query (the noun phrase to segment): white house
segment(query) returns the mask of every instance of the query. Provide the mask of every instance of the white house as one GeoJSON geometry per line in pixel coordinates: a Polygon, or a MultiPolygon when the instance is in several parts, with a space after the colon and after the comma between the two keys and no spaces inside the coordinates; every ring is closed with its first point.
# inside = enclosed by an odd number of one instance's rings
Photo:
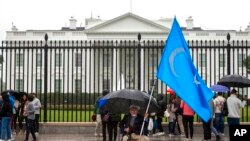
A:
{"type": "MultiPolygon", "coordinates": [[[[137,37],[139,32],[142,36],[141,42],[149,40],[153,41],[161,40],[165,41],[170,30],[173,19],[169,18],[164,18],[157,20],[150,20],[131,13],[127,13],[121,16],[108,20],[103,20],[99,18],[87,18],[85,22],[85,27],[77,27],[77,20],[72,17],[68,20],[70,21],[69,27],[63,27],[59,30],[33,30],[19,31],[14,25],[10,31],[7,30],[6,41],[44,41],[44,35],[48,33],[49,41],[83,41],[96,41],[100,40],[109,41],[132,40],[138,41],[137,37]]],[[[99,72],[92,72],[92,69],[85,69],[90,67],[97,54],[89,50],[82,54],[77,54],[76,51],[71,51],[67,52],[63,55],[63,51],[52,51],[48,58],[49,64],[52,63],[48,68],[50,75],[48,79],[52,86],[49,90],[53,92],[57,89],[67,92],[74,92],[77,88],[75,87],[82,87],[81,91],[84,91],[92,93],[103,89],[102,86],[110,88],[112,84],[112,90],[117,90],[122,83],[130,83],[134,86],[136,86],[138,81],[137,78],[132,78],[138,75],[138,69],[131,70],[134,75],[132,76],[129,74],[125,73],[127,68],[123,68],[119,67],[120,57],[123,54],[118,51],[102,53],[101,56],[108,61],[112,62],[113,66],[103,70],[99,72]],[[74,67],[74,62],[79,61],[76,58],[80,59],[84,67],[80,68],[74,67]],[[60,64],[64,61],[63,65],[71,67],[69,69],[61,69],[60,64]],[[99,81],[98,76],[100,76],[104,79],[96,87],[95,83],[99,81]],[[78,82],[80,86],[73,86],[78,82]],[[117,71],[121,75],[116,76],[117,71]],[[55,61],[57,60],[62,60],[62,62],[55,61]],[[72,87],[67,86],[69,83],[72,87]],[[126,81],[129,79],[134,81],[126,81]]],[[[37,62],[44,60],[43,51],[38,49],[38,50],[31,53],[26,50],[8,52],[0,51],[4,56],[6,61],[3,64],[4,68],[3,75],[1,75],[11,79],[7,83],[7,89],[16,89],[16,85],[24,86],[22,90],[30,92],[39,89],[43,89],[44,85],[42,82],[44,76],[43,65],[37,62]],[[21,67],[15,67],[17,63],[17,59],[13,59],[13,56],[20,59],[19,62],[28,61],[30,63],[24,63],[21,67]],[[36,60],[30,60],[33,56],[36,60]],[[32,81],[36,83],[31,85],[32,81]]],[[[195,27],[193,21],[192,17],[188,17],[186,21],[186,25],[182,25],[182,29],[186,40],[213,41],[226,41],[226,36],[229,32],[231,36],[231,40],[245,40],[250,41],[250,24],[244,31],[228,30],[204,30],[200,27],[195,27]]],[[[224,51],[213,53],[211,58],[208,54],[210,53],[209,51],[205,53],[194,53],[194,63],[199,64],[201,63],[196,62],[196,58],[203,58],[203,64],[215,62],[213,61],[221,57],[225,61],[226,54],[224,51]]],[[[220,74],[214,72],[207,72],[207,68],[200,66],[199,73],[206,75],[206,81],[210,84],[218,80],[220,76],[226,73],[225,69],[219,71],[220,74]]],[[[146,76],[148,70],[144,71],[142,66],[141,68],[140,75],[141,82],[146,80],[146,85],[141,84],[140,88],[148,90],[149,88],[149,78],[153,78],[154,73],[146,76]]],[[[150,58],[149,53],[147,53],[142,50],[141,55],[141,59],[145,57],[145,56],[150,58]]],[[[239,51],[240,56],[246,57],[248,53],[245,51],[239,51]]],[[[138,56],[129,54],[133,61],[137,60],[138,56]]],[[[211,69],[219,68],[218,64],[211,66],[211,69]]],[[[241,68],[237,71],[246,73],[246,71],[241,68]]],[[[155,70],[157,65],[149,69],[151,70],[155,70]]],[[[236,65],[231,68],[233,69],[239,67],[236,65]]],[[[121,87],[128,87],[128,84],[124,84],[126,85],[121,87]]],[[[159,58],[161,54],[157,56],[152,55],[159,58]]],[[[142,61],[141,65],[146,63],[142,61]]],[[[160,86],[158,89],[161,90],[160,86]]]]}

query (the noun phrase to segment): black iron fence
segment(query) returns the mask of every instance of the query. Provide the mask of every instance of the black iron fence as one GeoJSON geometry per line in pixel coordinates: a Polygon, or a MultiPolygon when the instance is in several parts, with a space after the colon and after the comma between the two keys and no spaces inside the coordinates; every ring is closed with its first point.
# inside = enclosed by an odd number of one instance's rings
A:
{"type": "MultiPolygon", "coordinates": [[[[82,122],[89,122],[93,113],[93,105],[104,89],[108,89],[114,91],[125,88],[144,90],[148,92],[151,90],[157,71],[157,67],[160,60],[165,41],[141,41],[140,37],[135,41],[49,41],[47,34],[44,41],[3,41],[0,50],[0,77],[0,90],[13,89],[18,91],[33,92],[37,93],[38,97],[41,101],[43,106],[41,110],[41,121],[82,122]]],[[[193,61],[201,76],[209,87],[214,84],[223,76],[227,74],[239,74],[248,77],[248,72],[247,67],[243,64],[248,64],[246,59],[250,52],[250,46],[248,41],[230,41],[230,35],[226,41],[188,41],[193,61]]],[[[168,101],[168,97],[166,93],[167,86],[158,79],[153,95],[160,94],[165,94],[165,100],[168,101]]],[[[249,121],[249,109],[247,106],[242,112],[241,121],[249,121]]],[[[244,95],[248,95],[248,88],[239,88],[240,98],[244,95]]]]}

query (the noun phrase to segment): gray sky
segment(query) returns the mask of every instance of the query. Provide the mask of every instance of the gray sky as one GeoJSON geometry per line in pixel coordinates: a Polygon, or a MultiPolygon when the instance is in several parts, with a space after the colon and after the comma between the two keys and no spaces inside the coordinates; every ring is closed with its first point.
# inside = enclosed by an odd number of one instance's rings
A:
{"type": "MultiPolygon", "coordinates": [[[[68,20],[73,15],[78,21],[78,25],[79,27],[81,22],[84,27],[85,18],[89,18],[92,12],[94,17],[100,16],[100,18],[106,20],[117,17],[130,11],[130,0],[0,0],[0,40],[5,39],[5,31],[10,30],[13,22],[19,30],[38,29],[59,29],[69,23],[68,20]]],[[[148,19],[156,20],[162,18],[173,18],[175,14],[181,26],[185,26],[185,21],[187,17],[192,16],[194,20],[194,25],[203,27],[205,29],[232,29],[239,30],[241,26],[243,31],[245,29],[250,21],[250,0],[132,0],[132,11],[133,13],[148,19]]]]}

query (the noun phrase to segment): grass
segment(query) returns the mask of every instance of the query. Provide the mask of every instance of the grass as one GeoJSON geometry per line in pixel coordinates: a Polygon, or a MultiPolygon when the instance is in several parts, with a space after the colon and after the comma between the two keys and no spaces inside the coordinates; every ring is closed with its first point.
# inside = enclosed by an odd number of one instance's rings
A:
{"type": "MultiPolygon", "coordinates": [[[[87,111],[73,110],[69,109],[71,110],[47,110],[47,121],[50,122],[90,122],[92,121],[91,116],[93,115],[93,111],[87,111]]],[[[243,122],[250,122],[250,106],[246,107],[241,110],[241,117],[240,121],[243,122]]],[[[41,110],[41,115],[40,117],[41,121],[44,121],[44,110],[41,110]]],[[[198,121],[198,116],[195,116],[194,119],[195,122],[198,121]]],[[[167,122],[168,122],[167,118],[166,118],[162,121],[167,122]]],[[[227,120],[227,118],[225,118],[225,123],[227,120]]]]}

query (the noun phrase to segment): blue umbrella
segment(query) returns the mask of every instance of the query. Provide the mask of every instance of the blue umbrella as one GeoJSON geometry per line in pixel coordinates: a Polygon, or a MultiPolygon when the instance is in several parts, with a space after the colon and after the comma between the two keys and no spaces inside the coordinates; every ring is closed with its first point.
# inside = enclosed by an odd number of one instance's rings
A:
{"type": "Polygon", "coordinates": [[[229,88],[225,86],[221,85],[214,85],[210,87],[211,90],[215,92],[228,92],[229,90],[229,88]]]}

